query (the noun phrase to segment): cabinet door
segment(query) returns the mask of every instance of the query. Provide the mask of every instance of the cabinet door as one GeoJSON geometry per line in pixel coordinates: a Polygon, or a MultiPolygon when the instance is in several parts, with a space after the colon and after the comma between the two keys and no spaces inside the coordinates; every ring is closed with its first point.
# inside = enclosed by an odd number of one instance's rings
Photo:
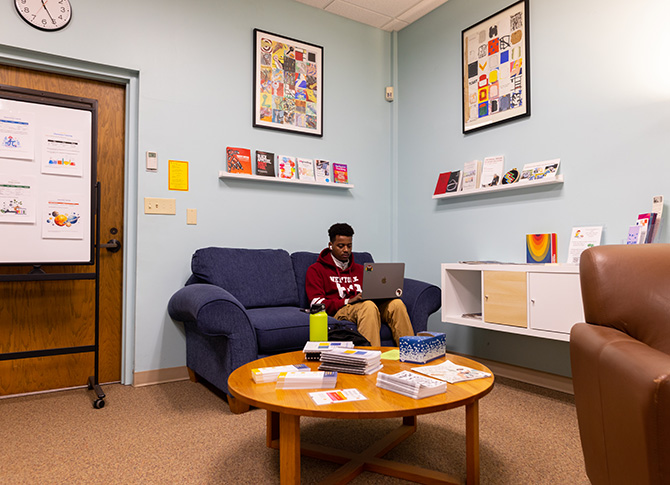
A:
{"type": "Polygon", "coordinates": [[[575,323],[584,321],[579,274],[553,273],[530,273],[529,278],[529,292],[530,328],[535,329],[569,334],[571,328],[575,323]]]}
{"type": "Polygon", "coordinates": [[[484,322],[503,324],[520,327],[527,327],[527,287],[526,272],[490,271],[483,271],[484,322]]]}

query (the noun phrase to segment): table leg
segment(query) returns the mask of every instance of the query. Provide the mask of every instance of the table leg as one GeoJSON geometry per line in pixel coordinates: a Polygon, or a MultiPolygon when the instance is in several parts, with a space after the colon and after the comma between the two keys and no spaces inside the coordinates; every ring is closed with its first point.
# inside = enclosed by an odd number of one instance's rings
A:
{"type": "Polygon", "coordinates": [[[279,413],[279,442],[280,464],[280,482],[282,485],[293,484],[300,485],[300,416],[279,413]]]}
{"type": "Polygon", "coordinates": [[[467,479],[466,483],[469,485],[478,485],[480,480],[479,467],[480,469],[479,456],[479,401],[477,400],[472,403],[466,405],[466,461],[467,479]]]}

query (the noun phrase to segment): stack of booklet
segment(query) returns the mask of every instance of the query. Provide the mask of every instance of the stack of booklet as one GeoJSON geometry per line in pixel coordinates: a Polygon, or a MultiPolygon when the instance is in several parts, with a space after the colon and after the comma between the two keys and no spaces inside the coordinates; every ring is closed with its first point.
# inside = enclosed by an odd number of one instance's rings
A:
{"type": "Polygon", "coordinates": [[[377,387],[398,393],[416,399],[420,399],[446,392],[446,382],[413,373],[409,371],[402,371],[393,375],[379,372],[377,379],[377,387]]]}
{"type": "Polygon", "coordinates": [[[336,371],[354,374],[365,375],[374,373],[382,368],[381,359],[381,351],[350,349],[339,349],[335,348],[321,353],[321,360],[322,364],[319,366],[319,370],[328,371],[336,371]]]}
{"type": "Polygon", "coordinates": [[[283,372],[278,375],[277,380],[276,389],[331,389],[336,387],[337,377],[337,372],[331,372],[316,371],[312,372],[283,372]]]}
{"type": "Polygon", "coordinates": [[[353,342],[349,341],[326,342],[322,342],[308,341],[303,349],[305,356],[305,360],[320,360],[321,352],[336,348],[354,348],[353,342]]]}
{"type": "Polygon", "coordinates": [[[296,365],[290,365],[270,367],[256,368],[252,369],[252,378],[255,384],[262,383],[275,382],[279,374],[283,372],[309,372],[310,368],[304,364],[300,364],[296,365]]]}

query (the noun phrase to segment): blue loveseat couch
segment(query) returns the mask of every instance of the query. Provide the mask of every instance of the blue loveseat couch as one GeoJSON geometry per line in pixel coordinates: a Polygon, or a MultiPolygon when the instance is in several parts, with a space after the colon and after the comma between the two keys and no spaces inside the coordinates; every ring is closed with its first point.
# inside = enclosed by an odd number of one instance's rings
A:
{"type": "MultiPolygon", "coordinates": [[[[187,366],[192,379],[201,377],[228,395],[227,379],[233,370],[253,360],[266,356],[302,349],[309,338],[309,315],[300,310],[309,307],[305,286],[307,268],[317,260],[318,253],[308,252],[289,253],[282,249],[251,249],[210,247],[199,249],[193,254],[191,264],[192,273],[185,285],[172,296],[167,307],[171,318],[184,324],[187,350],[187,366]]],[[[428,317],[440,308],[441,302],[440,290],[437,286],[416,280],[405,278],[402,298],[407,308],[415,332],[426,330],[428,317]]],[[[383,323],[380,334],[382,346],[396,346],[390,328],[383,323]]],[[[365,252],[355,252],[354,257],[357,263],[373,262],[372,256],[365,252]]],[[[329,323],[339,322],[330,316],[329,323]]],[[[355,324],[343,321],[354,328],[355,324]]]]}

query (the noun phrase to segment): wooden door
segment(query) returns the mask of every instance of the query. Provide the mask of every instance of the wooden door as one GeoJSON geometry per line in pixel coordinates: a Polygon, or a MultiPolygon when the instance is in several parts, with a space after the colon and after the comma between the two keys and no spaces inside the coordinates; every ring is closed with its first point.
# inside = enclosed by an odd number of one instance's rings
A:
{"type": "MultiPolygon", "coordinates": [[[[91,280],[68,281],[0,282],[0,353],[80,346],[94,344],[95,300],[95,283],[91,280]]],[[[98,100],[98,124],[97,177],[101,184],[101,243],[112,239],[123,240],[125,120],[125,86],[97,81],[0,65],[0,84],[98,100]]],[[[0,361],[0,395],[6,395],[79,386],[85,385],[94,372],[94,353],[83,353],[5,361],[0,361]]],[[[100,360],[99,379],[101,383],[120,381],[121,372],[123,249],[115,253],[102,249],[100,260],[100,360]]],[[[73,266],[45,266],[45,271],[51,273],[93,272],[94,266],[77,265],[73,266]]],[[[32,267],[20,266],[2,266],[0,274],[26,274],[32,267]]]]}

